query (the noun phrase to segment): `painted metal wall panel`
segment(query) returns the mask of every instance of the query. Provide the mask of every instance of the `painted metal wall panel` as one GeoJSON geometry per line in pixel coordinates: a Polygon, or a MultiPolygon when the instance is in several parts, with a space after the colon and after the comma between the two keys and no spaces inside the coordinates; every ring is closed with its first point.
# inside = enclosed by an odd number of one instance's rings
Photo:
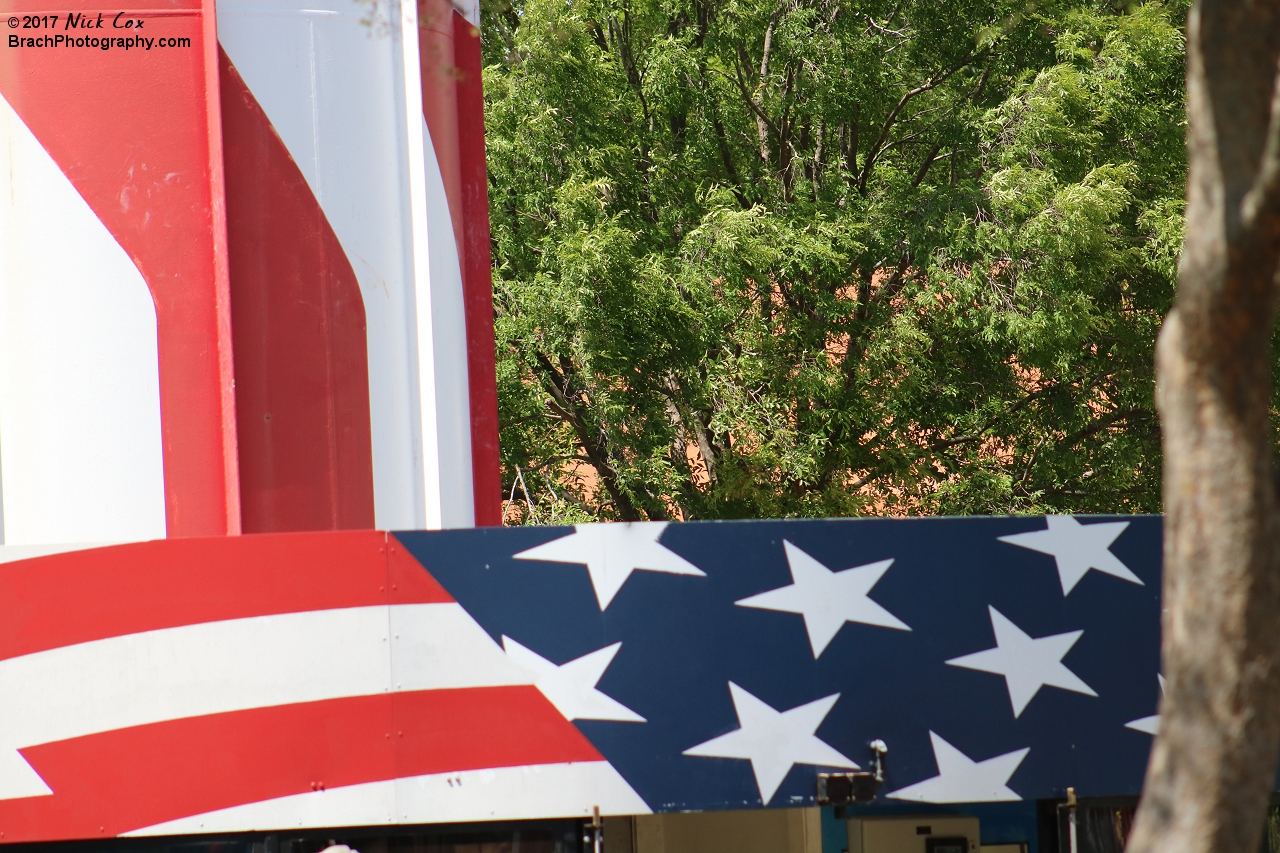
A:
{"type": "MultiPolygon", "coordinates": [[[[394,31],[376,34],[361,22],[361,8],[349,1],[264,3],[253,0],[225,0],[219,4],[219,39],[231,66],[268,124],[259,131],[277,139],[306,184],[295,189],[309,200],[336,241],[359,286],[367,332],[368,408],[361,425],[370,440],[374,515],[379,525],[425,526],[425,509],[420,476],[421,411],[417,391],[414,242],[409,220],[409,140],[401,81],[401,42],[394,31]]],[[[260,176],[251,161],[231,160],[228,173],[242,173],[228,181],[230,208],[263,210],[262,200],[241,192],[241,186],[252,191],[260,176]]],[[[287,411],[261,411],[258,418],[272,413],[275,440],[266,443],[264,460],[250,476],[269,480],[270,454],[287,451],[289,442],[305,443],[307,436],[276,429],[276,418],[291,416],[287,411]]],[[[256,232],[267,253],[315,254],[316,247],[295,241],[281,245],[256,232]]],[[[282,530],[270,516],[255,519],[252,530],[282,530]]]]}
{"type": "Polygon", "coordinates": [[[222,110],[227,168],[228,226],[233,336],[236,354],[237,420],[244,532],[373,528],[375,512],[370,419],[370,383],[364,302],[354,270],[301,172],[225,53],[221,57],[222,110]]]}
{"type": "Polygon", "coordinates": [[[497,406],[493,300],[482,81],[478,2],[471,2],[453,14],[458,120],[462,231],[460,239],[466,317],[473,488],[475,500],[475,521],[478,526],[494,526],[502,524],[502,497],[497,406]]]}
{"type": "Polygon", "coordinates": [[[239,530],[239,519],[216,68],[211,0],[136,4],[127,16],[100,0],[81,0],[55,11],[34,0],[14,0],[6,12],[38,27],[7,28],[0,77],[7,150],[24,171],[2,170],[4,217],[10,225],[0,243],[0,299],[9,333],[0,338],[0,401],[8,427],[1,437],[6,538],[19,541],[225,534],[239,530]],[[51,488],[66,495],[65,507],[49,506],[51,488]],[[50,328],[58,311],[67,312],[63,327],[50,328]],[[163,467],[163,491],[154,473],[157,456],[163,467]],[[146,34],[125,24],[146,18],[146,34]],[[156,519],[157,500],[164,506],[163,527],[156,519]]]}
{"type": "Polygon", "coordinates": [[[0,838],[6,841],[562,817],[749,808],[813,805],[817,772],[865,766],[873,737],[890,747],[882,802],[996,802],[1061,796],[1069,785],[1083,797],[1137,794],[1157,721],[1161,519],[1038,517],[648,524],[395,533],[360,531],[158,541],[9,561],[0,553],[0,696],[0,838]]]}
{"type": "Polygon", "coordinates": [[[1083,795],[1133,794],[1139,790],[1150,744],[1151,719],[1158,696],[1160,520],[1149,516],[1119,520],[1000,518],[586,525],[576,530],[514,529],[468,535],[396,534],[491,636],[561,666],[621,643],[596,687],[646,723],[628,722],[617,708],[577,724],[656,811],[812,804],[816,766],[867,765],[869,740],[881,738],[891,747],[886,795],[928,801],[981,801],[1058,796],[1071,784],[1083,795]],[[774,731],[791,731],[797,764],[768,758],[774,731]],[[966,661],[959,659],[998,647],[996,639],[1035,650],[966,661]],[[800,728],[750,725],[792,711],[800,728]],[[1023,665],[1025,679],[980,670],[1023,665]],[[1022,546],[999,537],[1041,531],[1022,546]],[[1058,558],[1033,548],[1058,548],[1058,558]]]}
{"type": "MultiPolygon", "coordinates": [[[[354,432],[367,432],[371,455],[373,516],[379,526],[470,527],[477,521],[473,469],[497,469],[496,440],[484,439],[482,464],[472,452],[473,412],[490,413],[480,426],[493,432],[492,315],[467,318],[458,235],[464,219],[452,41],[419,24],[414,3],[381,5],[388,17],[365,17],[363,8],[347,0],[305,4],[295,0],[264,9],[260,0],[226,0],[219,7],[220,39],[232,72],[243,84],[264,150],[282,142],[276,158],[304,179],[290,182],[290,196],[310,203],[319,230],[333,233],[333,242],[317,247],[307,234],[280,235],[265,226],[280,195],[264,189],[254,160],[228,157],[228,205],[264,224],[231,232],[234,302],[242,326],[262,327],[257,338],[280,353],[274,360],[246,339],[243,357],[258,376],[242,391],[245,475],[247,527],[257,531],[367,526],[361,513],[332,513],[331,505],[362,502],[368,478],[353,466],[344,469],[330,450],[354,432]],[[368,397],[366,416],[358,419],[355,403],[336,412],[325,437],[290,428],[289,421],[313,423],[304,398],[291,404],[278,393],[253,393],[260,388],[295,389],[307,370],[282,342],[295,319],[249,302],[252,294],[282,280],[251,259],[287,253],[316,257],[334,281],[353,277],[363,302],[364,330],[357,321],[323,331],[334,349],[350,348],[346,338],[365,335],[368,387],[345,389],[321,369],[311,384],[328,384],[333,400],[368,397]],[[469,353],[488,351],[488,385],[477,390],[470,378],[469,353]],[[446,116],[432,130],[423,116],[424,105],[446,116]],[[305,502],[313,504],[301,525],[286,518],[305,502]],[[434,75],[420,71],[430,56],[434,75]]],[[[495,524],[499,487],[496,477],[485,479],[483,520],[495,524]]],[[[353,359],[320,358],[316,365],[348,365],[353,359]]],[[[299,300],[284,292],[278,304],[299,300]]]]}
{"type": "Polygon", "coordinates": [[[260,828],[437,822],[549,814],[588,815],[597,804],[613,813],[645,812],[645,804],[583,734],[534,686],[532,674],[506,654],[392,537],[372,531],[169,540],[66,553],[0,566],[0,600],[22,614],[0,626],[0,837],[4,842],[111,835],[152,835],[260,828]]]}
{"type": "Polygon", "coordinates": [[[158,538],[165,536],[165,503],[156,314],[150,291],[137,267],[6,100],[0,99],[0,184],[0,415],[0,544],[46,544],[158,538]]]}
{"type": "MultiPolygon", "coordinates": [[[[447,476],[472,481],[475,522],[484,526],[501,524],[501,477],[499,466],[491,268],[483,118],[482,72],[477,6],[436,0],[417,2],[420,75],[426,144],[427,203],[431,216],[430,234],[437,350],[448,355],[437,362],[451,366],[461,359],[467,364],[465,375],[436,383],[454,400],[451,410],[468,409],[468,418],[441,419],[438,437],[443,477],[450,466],[461,466],[447,476]]],[[[457,513],[458,494],[440,506],[443,514],[457,513]]]]}
{"type": "MultiPolygon", "coordinates": [[[[32,31],[19,30],[0,63],[4,149],[22,174],[3,178],[5,235],[0,251],[0,420],[0,529],[8,542],[38,545],[227,533],[391,527],[441,528],[498,523],[500,505],[480,67],[475,28],[446,4],[420,19],[414,2],[382,4],[371,22],[354,0],[221,2],[215,27],[212,0],[134,10],[157,43],[97,46],[129,33],[102,0],[78,0],[75,21],[32,31]]],[[[10,11],[41,13],[31,2],[10,11]]]]}
{"type": "Polygon", "coordinates": [[[429,527],[471,526],[474,515],[474,496],[471,488],[471,437],[466,315],[462,261],[462,207],[456,61],[453,37],[453,8],[447,0],[418,0],[415,5],[418,63],[424,156],[427,249],[432,292],[430,317],[419,308],[419,330],[429,329],[430,344],[421,346],[423,399],[436,399],[451,416],[424,423],[424,457],[437,460],[424,473],[428,483],[428,519],[440,517],[440,525],[428,523],[429,527]],[[469,486],[465,494],[444,488],[447,483],[466,480],[469,486]]]}

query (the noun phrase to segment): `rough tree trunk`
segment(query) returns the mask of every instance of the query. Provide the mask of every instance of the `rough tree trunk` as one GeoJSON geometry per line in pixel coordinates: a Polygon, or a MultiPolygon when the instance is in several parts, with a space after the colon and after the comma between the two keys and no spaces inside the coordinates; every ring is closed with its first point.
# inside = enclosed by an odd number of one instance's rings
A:
{"type": "Polygon", "coordinates": [[[1280,529],[1273,443],[1269,423],[1271,396],[1269,354],[1278,301],[1277,262],[1280,257],[1280,103],[1277,99],[1277,61],[1280,50],[1280,0],[1200,0],[1188,20],[1189,183],[1186,233],[1176,305],[1164,324],[1157,350],[1157,402],[1163,422],[1165,459],[1164,663],[1167,690],[1139,813],[1128,849],[1132,853],[1256,853],[1280,753],[1280,529]]]}

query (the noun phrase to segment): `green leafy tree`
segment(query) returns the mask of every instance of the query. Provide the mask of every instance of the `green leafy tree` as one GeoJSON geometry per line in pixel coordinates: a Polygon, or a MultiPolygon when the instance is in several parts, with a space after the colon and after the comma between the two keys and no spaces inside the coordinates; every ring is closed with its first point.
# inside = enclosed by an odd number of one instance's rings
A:
{"type": "Polygon", "coordinates": [[[511,521],[1050,511],[1156,511],[1160,504],[1160,436],[1152,399],[1153,346],[1176,276],[1185,183],[1183,6],[970,0],[497,0],[485,15],[486,87],[504,469],[514,498],[511,521]]]}

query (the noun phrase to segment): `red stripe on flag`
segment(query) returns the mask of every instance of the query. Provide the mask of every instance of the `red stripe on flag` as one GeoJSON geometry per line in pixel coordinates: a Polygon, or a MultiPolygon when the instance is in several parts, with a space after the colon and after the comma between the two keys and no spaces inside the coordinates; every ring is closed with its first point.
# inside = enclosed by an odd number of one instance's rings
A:
{"type": "Polygon", "coordinates": [[[355,531],[165,540],[67,553],[0,565],[0,659],[120,635],[200,623],[255,616],[387,604],[394,594],[395,603],[453,602],[452,597],[407,553],[399,554],[389,567],[385,532],[355,531]]]}
{"type": "Polygon", "coordinates": [[[444,772],[576,761],[603,761],[603,755],[532,685],[487,688],[444,690],[394,694],[393,707],[397,730],[396,775],[401,777],[444,772]]]}
{"type": "Polygon", "coordinates": [[[53,795],[0,802],[0,832],[4,841],[110,836],[190,815],[316,790],[425,774],[523,765],[603,760],[598,750],[531,685],[432,691],[350,698],[208,716],[137,727],[28,748],[21,751],[54,791],[53,795]]]}

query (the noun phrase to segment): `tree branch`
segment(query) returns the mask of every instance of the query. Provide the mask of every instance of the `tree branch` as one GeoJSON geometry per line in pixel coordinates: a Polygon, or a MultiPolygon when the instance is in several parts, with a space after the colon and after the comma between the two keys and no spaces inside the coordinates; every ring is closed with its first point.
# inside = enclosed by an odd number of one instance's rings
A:
{"type": "Polygon", "coordinates": [[[971,51],[956,66],[944,71],[940,71],[923,84],[911,89],[903,95],[887,117],[876,141],[869,150],[861,173],[858,180],[859,193],[865,195],[867,183],[873,167],[886,143],[888,136],[902,111],[912,99],[941,85],[956,73],[973,62],[975,56],[971,51]]]}
{"type": "Polygon", "coordinates": [[[588,429],[585,407],[572,388],[568,372],[558,369],[544,353],[536,353],[535,364],[540,371],[543,384],[554,398],[547,404],[573,431],[586,456],[599,474],[601,480],[623,520],[638,521],[644,519],[629,496],[621,487],[616,470],[609,460],[609,453],[603,441],[596,441],[588,429]]]}

